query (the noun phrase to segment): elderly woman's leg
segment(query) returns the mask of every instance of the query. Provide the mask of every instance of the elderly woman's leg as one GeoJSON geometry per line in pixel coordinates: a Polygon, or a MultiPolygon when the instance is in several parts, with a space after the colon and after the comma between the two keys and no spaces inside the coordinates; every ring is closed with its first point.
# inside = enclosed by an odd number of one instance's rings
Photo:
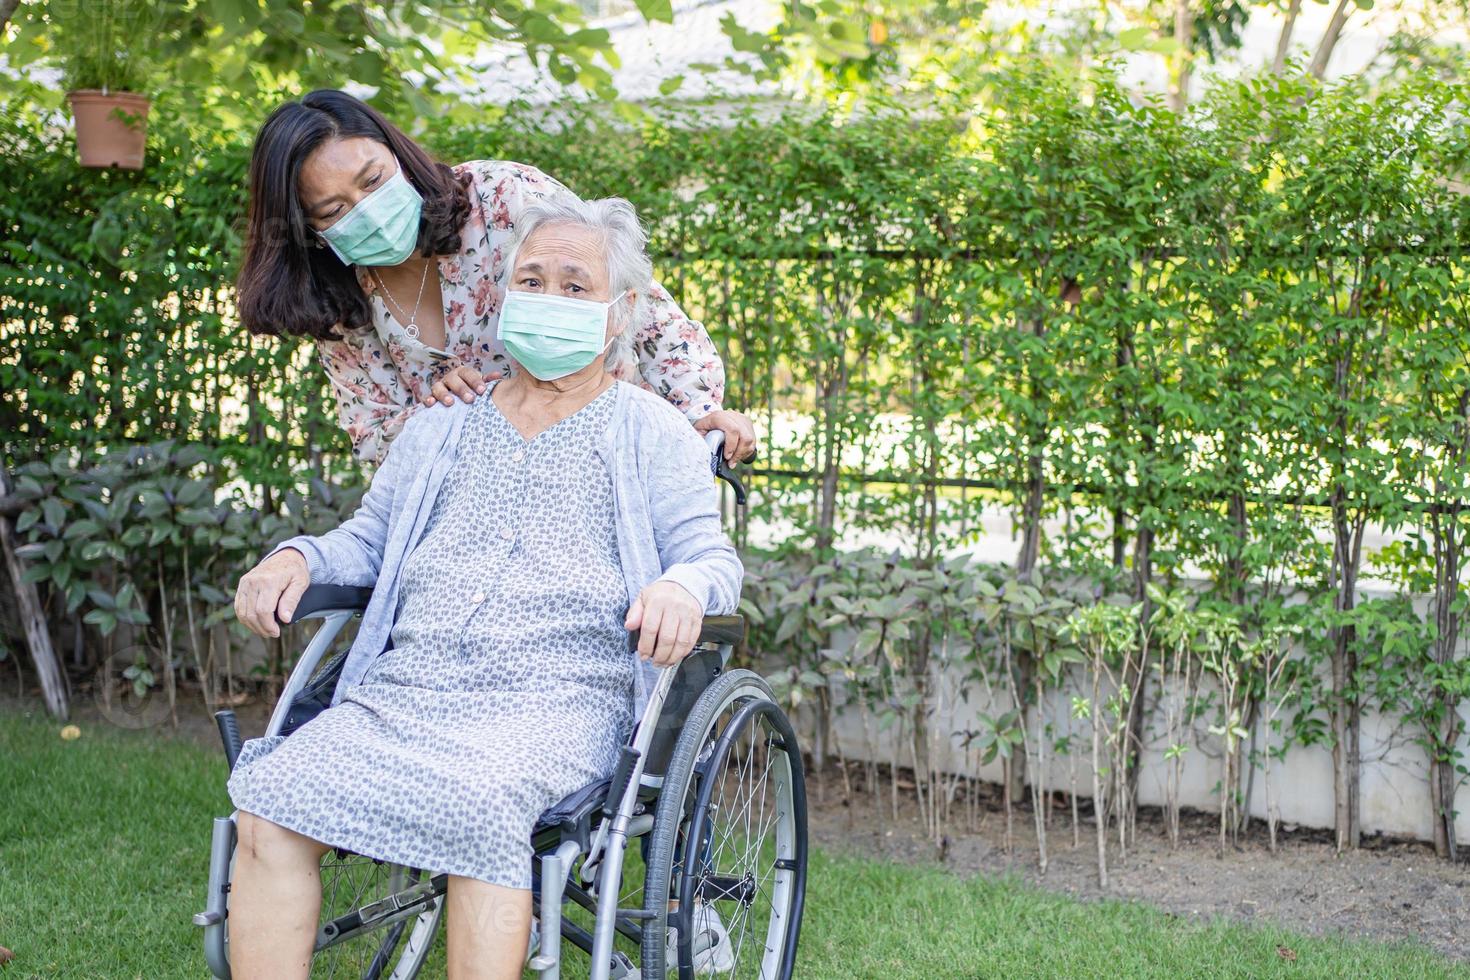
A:
{"type": "Polygon", "coordinates": [[[532,899],[530,890],[509,888],[476,879],[452,875],[448,878],[447,915],[447,964],[449,980],[516,980],[521,977],[529,938],[532,909],[532,899]]]}
{"type": "Polygon", "coordinates": [[[238,840],[229,907],[229,954],[232,976],[237,980],[285,980],[308,977],[321,904],[320,858],[330,846],[242,810],[237,817],[238,840]]]}

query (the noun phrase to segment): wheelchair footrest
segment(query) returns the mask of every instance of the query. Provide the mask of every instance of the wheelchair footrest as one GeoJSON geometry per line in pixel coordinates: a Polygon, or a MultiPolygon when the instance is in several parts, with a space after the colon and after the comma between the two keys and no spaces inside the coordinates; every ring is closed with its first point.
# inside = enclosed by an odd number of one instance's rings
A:
{"type": "Polygon", "coordinates": [[[447,890],[448,874],[439,874],[349,912],[321,925],[318,934],[318,948],[332,944],[342,937],[364,929],[372,928],[387,921],[417,913],[428,907],[447,890]]]}

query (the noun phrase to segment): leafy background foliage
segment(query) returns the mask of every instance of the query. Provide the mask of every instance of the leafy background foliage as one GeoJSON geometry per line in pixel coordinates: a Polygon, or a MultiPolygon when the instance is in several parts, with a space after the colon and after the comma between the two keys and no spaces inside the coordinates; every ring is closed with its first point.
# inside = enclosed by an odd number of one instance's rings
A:
{"type": "MultiPolygon", "coordinates": [[[[1470,429],[1470,308],[1466,307],[1463,89],[1412,82],[1374,92],[1277,78],[1223,86],[1187,118],[1135,100],[1104,75],[1085,86],[1043,69],[993,77],[987,98],[849,118],[814,110],[749,112],[716,129],[671,115],[633,127],[611,115],[572,112],[559,128],[509,111],[485,122],[432,125],[424,138],[446,160],[505,157],[537,165],[587,196],[627,195],[650,222],[660,278],[721,343],[729,370],[729,403],[760,419],[769,441],[750,510],[733,527],[752,568],[745,609],[757,628],[753,645],[810,728],[819,759],[844,753],[839,721],[853,718],[871,740],[866,778],[877,784],[880,735],[894,753],[887,772],[911,767],[937,838],[977,765],[1002,760],[1008,804],[1092,747],[1099,810],[1127,847],[1138,763],[1146,744],[1222,759],[1222,841],[1246,825],[1253,772],[1297,744],[1330,744],[1340,753],[1343,846],[1352,846],[1356,737],[1364,709],[1397,715],[1425,750],[1444,853],[1453,854],[1453,799],[1465,775],[1462,705],[1470,677],[1458,640],[1470,429]],[[990,568],[965,558],[986,508],[1006,508],[1017,530],[1018,561],[990,568]],[[1397,599],[1360,602],[1356,579],[1367,570],[1398,583],[1397,599]],[[991,706],[976,729],[954,730],[944,719],[981,693],[991,706]],[[1395,532],[1399,543],[1374,555],[1361,547],[1369,525],[1395,532]],[[960,774],[942,763],[956,751],[974,766],[960,774]]],[[[302,528],[325,529],[351,509],[362,484],[309,344],[251,339],[234,322],[229,284],[238,248],[248,131],[202,125],[161,96],[142,173],[82,172],[43,95],[24,89],[6,102],[0,145],[14,175],[0,200],[5,253],[0,268],[0,441],[25,507],[18,520],[60,644],[85,671],[132,639],[137,693],[174,697],[178,682],[198,683],[211,707],[254,671],[277,683],[299,644],[291,636],[252,658],[229,632],[227,603],[235,578],[270,542],[302,528]]]]}

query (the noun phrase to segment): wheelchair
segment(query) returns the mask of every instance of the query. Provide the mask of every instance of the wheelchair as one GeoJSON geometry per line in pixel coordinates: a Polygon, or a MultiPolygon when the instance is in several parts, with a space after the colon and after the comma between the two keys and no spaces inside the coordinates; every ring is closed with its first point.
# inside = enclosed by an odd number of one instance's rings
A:
{"type": "MultiPolygon", "coordinates": [[[[708,975],[786,980],[792,975],[802,919],[807,865],[807,818],[803,763],[793,728],[764,680],[752,670],[729,668],[732,652],[745,636],[740,616],[706,617],[696,647],[675,667],[664,669],[610,776],[575,791],[543,814],[533,828],[533,901],[540,944],[526,966],[547,980],[560,978],[565,948],[574,947],[590,958],[591,980],[630,980],[708,975]]],[[[418,977],[428,957],[441,917],[449,877],[430,868],[404,867],[334,847],[321,858],[322,905],[311,967],[312,976],[397,980],[418,977]]],[[[348,651],[328,655],[342,629],[365,609],[372,589],[314,584],[298,603],[295,621],[322,620],[288,679],[264,733],[288,735],[329,705],[348,651]]],[[[237,811],[214,819],[205,908],[192,919],[203,931],[204,955],[213,977],[229,980],[229,901],[237,833],[237,811]]],[[[243,744],[232,710],[215,713],[231,771],[243,744]]],[[[719,433],[711,433],[712,470],[731,485],[740,506],[746,491],[721,458],[719,433]]]]}

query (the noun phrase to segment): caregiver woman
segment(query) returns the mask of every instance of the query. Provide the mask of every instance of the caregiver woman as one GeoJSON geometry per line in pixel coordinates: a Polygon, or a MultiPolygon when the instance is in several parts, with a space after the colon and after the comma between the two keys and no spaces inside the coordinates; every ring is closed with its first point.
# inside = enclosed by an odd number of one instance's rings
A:
{"type": "MultiPolygon", "coordinates": [[[[367,104],[338,90],[320,90],[275,109],[257,134],[250,165],[250,201],[245,251],[236,291],[240,319],[253,334],[312,336],[338,400],[341,421],[358,457],[377,464],[414,410],[435,401],[473,400],[490,380],[514,370],[497,335],[503,289],[497,282],[516,220],[528,204],[564,188],[531,166],[501,161],[469,161],[452,168],[435,160],[367,104]]],[[[723,430],[728,460],[744,459],[756,450],[754,428],[744,415],[723,409],[724,367],[704,327],[686,316],[655,282],[628,356],[613,369],[614,376],[653,391],[682,411],[699,431],[723,430]]]]}

